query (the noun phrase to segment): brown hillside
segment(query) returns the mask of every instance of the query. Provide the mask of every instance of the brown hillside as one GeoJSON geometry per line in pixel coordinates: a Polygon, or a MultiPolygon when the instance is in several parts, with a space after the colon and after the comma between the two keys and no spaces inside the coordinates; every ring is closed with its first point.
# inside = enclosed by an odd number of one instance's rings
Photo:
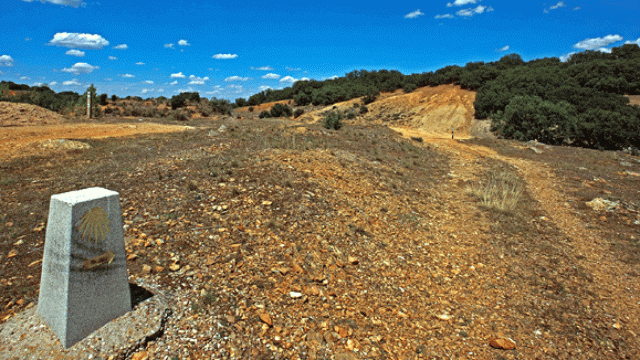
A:
{"type": "MultiPolygon", "coordinates": [[[[427,133],[450,136],[452,128],[459,139],[469,137],[478,123],[474,118],[475,112],[473,106],[475,99],[475,92],[461,89],[458,85],[443,85],[435,87],[426,87],[418,88],[414,92],[406,94],[401,90],[391,93],[383,93],[379,95],[378,100],[368,105],[369,112],[358,122],[365,123],[407,127],[411,127],[427,133]]],[[[333,109],[343,111],[353,107],[357,103],[362,104],[362,100],[358,98],[325,107],[307,114],[300,118],[306,122],[315,122],[322,119],[324,113],[333,109]]]]}
{"type": "Polygon", "coordinates": [[[34,105],[17,103],[4,102],[0,102],[0,127],[15,126],[48,125],[60,124],[66,120],[62,116],[52,111],[34,105]]]}

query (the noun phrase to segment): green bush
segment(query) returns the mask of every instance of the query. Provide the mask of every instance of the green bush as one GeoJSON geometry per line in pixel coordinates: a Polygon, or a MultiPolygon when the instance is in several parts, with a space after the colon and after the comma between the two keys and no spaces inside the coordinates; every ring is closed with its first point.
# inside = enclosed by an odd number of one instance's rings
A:
{"type": "Polygon", "coordinates": [[[103,106],[107,105],[107,101],[108,95],[106,94],[101,94],[101,95],[97,97],[97,104],[103,106]]]}
{"type": "Polygon", "coordinates": [[[262,111],[261,113],[260,111],[259,118],[263,119],[261,118],[270,118],[271,116],[269,111],[265,110],[262,111]]]}
{"type": "Polygon", "coordinates": [[[304,110],[302,109],[296,109],[293,114],[294,118],[297,118],[303,114],[304,114],[304,110]]]}
{"type": "Polygon", "coordinates": [[[313,101],[312,100],[311,96],[305,93],[301,93],[294,96],[294,101],[297,106],[304,106],[309,104],[313,101]]]}
{"type": "Polygon", "coordinates": [[[359,107],[360,111],[359,109],[360,114],[364,114],[368,112],[368,108],[364,105],[363,105],[359,107]]]}
{"type": "Polygon", "coordinates": [[[356,118],[356,114],[354,112],[350,111],[349,111],[346,116],[348,120],[349,119],[353,119],[356,118]]]}
{"type": "Polygon", "coordinates": [[[367,94],[363,99],[364,106],[365,105],[367,105],[373,102],[377,99],[377,96],[373,94],[367,94]]]}
{"type": "Polygon", "coordinates": [[[249,112],[253,112],[254,111],[254,107],[252,106],[251,105],[248,109],[249,112]]]}
{"type": "Polygon", "coordinates": [[[339,130],[342,126],[343,128],[342,120],[341,122],[342,118],[343,117],[341,113],[334,111],[330,111],[326,116],[323,123],[323,126],[328,129],[339,130]]]}
{"type": "Polygon", "coordinates": [[[276,104],[271,108],[270,112],[270,116],[273,117],[291,116],[292,114],[292,109],[287,105],[280,104],[276,104]]]}
{"type": "Polygon", "coordinates": [[[246,105],[247,101],[243,98],[238,98],[235,100],[235,104],[236,103],[238,107],[242,107],[246,105]]]}
{"type": "Polygon", "coordinates": [[[189,117],[187,113],[179,110],[175,111],[173,111],[170,118],[173,120],[181,121],[185,121],[189,120],[189,117]]]}
{"type": "Polygon", "coordinates": [[[413,92],[416,88],[416,85],[411,83],[408,83],[403,86],[403,90],[405,93],[409,93],[413,92]]]}
{"type": "Polygon", "coordinates": [[[550,144],[561,144],[576,135],[576,110],[572,105],[564,101],[555,104],[536,96],[515,96],[506,107],[504,113],[500,112],[493,117],[493,128],[499,132],[502,136],[523,141],[536,140],[550,144]]]}

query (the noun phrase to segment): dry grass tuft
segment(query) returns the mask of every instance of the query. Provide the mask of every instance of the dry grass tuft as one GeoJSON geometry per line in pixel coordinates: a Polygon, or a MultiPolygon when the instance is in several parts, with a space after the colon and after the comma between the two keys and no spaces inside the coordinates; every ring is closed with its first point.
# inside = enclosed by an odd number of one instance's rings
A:
{"type": "Polygon", "coordinates": [[[467,187],[466,192],[479,199],[484,206],[497,209],[503,211],[511,211],[515,209],[519,203],[525,188],[523,182],[514,172],[503,169],[493,169],[489,171],[487,180],[479,184],[475,184],[467,187]]]}

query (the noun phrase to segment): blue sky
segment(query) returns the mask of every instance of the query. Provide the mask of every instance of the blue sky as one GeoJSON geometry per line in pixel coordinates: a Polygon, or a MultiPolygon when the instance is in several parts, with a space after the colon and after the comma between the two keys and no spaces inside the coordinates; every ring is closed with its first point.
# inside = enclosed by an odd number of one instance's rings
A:
{"type": "Polygon", "coordinates": [[[571,0],[557,2],[498,0],[386,1],[234,2],[141,0],[137,1],[39,0],[1,0],[0,23],[4,25],[0,35],[0,79],[32,85],[46,83],[54,90],[84,92],[92,82],[100,93],[148,97],[169,96],[185,91],[198,91],[202,96],[232,99],[248,96],[267,88],[277,89],[285,87],[300,79],[325,79],[355,70],[397,70],[406,74],[432,71],[451,64],[463,65],[470,61],[494,61],[509,53],[519,53],[525,61],[549,56],[563,57],[573,52],[589,49],[605,51],[625,43],[640,43],[640,0],[585,1],[571,0]]]}

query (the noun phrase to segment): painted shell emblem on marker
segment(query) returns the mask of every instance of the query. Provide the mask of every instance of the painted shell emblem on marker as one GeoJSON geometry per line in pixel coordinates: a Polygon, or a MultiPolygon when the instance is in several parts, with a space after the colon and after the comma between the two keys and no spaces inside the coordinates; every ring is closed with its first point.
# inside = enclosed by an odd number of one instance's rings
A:
{"type": "Polygon", "coordinates": [[[86,212],[84,215],[76,225],[83,239],[89,240],[93,240],[96,244],[106,239],[107,234],[109,230],[110,222],[108,218],[108,214],[100,207],[94,207],[86,212]]]}
{"type": "Polygon", "coordinates": [[[91,258],[87,260],[83,261],[83,269],[86,270],[92,269],[98,266],[105,264],[109,264],[114,260],[115,256],[115,254],[111,251],[109,251],[99,256],[91,258]]]}

